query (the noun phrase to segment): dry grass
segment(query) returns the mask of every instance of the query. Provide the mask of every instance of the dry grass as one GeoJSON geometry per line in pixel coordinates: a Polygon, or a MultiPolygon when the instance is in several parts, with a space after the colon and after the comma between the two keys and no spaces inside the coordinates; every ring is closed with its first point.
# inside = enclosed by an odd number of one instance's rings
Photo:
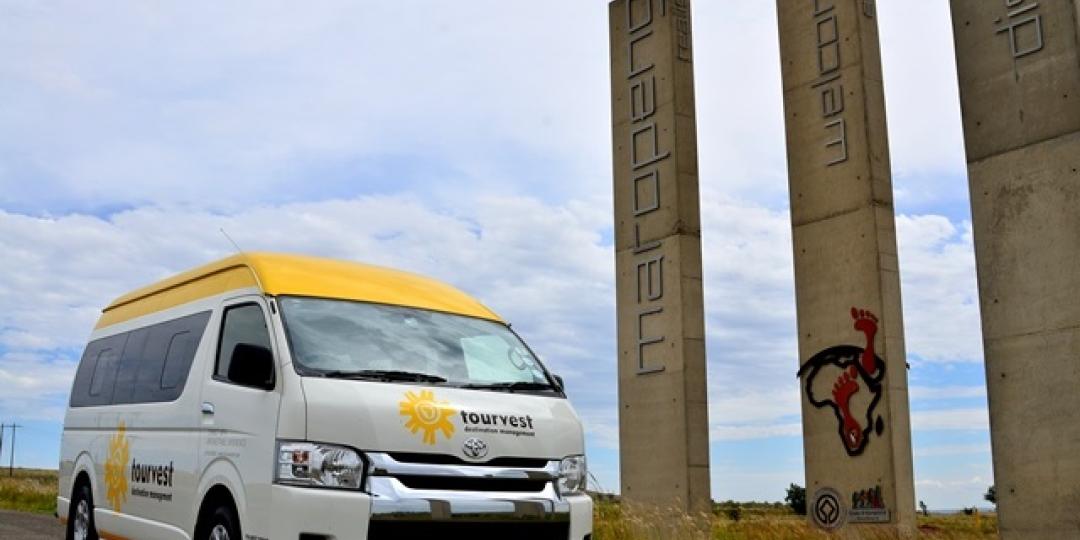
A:
{"type": "MultiPolygon", "coordinates": [[[[812,540],[826,540],[840,537],[821,532],[808,525],[803,517],[767,508],[748,507],[737,522],[723,515],[701,516],[696,519],[685,515],[673,517],[674,513],[624,508],[615,502],[597,502],[594,523],[594,540],[812,540]]],[[[966,515],[919,517],[919,540],[980,540],[997,538],[996,518],[992,515],[967,516],[966,515]]],[[[887,540],[895,536],[878,534],[866,529],[850,537],[887,540]]]]}
{"type": "Polygon", "coordinates": [[[57,471],[29,469],[15,469],[14,476],[10,476],[7,468],[0,470],[0,508],[46,514],[51,514],[56,510],[57,482],[57,471]]]}

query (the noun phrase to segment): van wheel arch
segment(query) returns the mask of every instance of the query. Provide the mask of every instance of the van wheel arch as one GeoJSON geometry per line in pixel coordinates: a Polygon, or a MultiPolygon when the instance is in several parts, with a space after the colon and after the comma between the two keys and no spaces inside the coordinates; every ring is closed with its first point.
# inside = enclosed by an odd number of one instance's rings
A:
{"type": "Polygon", "coordinates": [[[79,471],[72,485],[71,500],[64,523],[64,538],[69,540],[75,538],[77,524],[77,520],[82,524],[84,533],[82,537],[91,540],[98,540],[99,536],[95,528],[93,515],[94,510],[92,486],[89,474],[85,471],[79,471]],[[82,519],[78,520],[80,515],[82,519]]]}
{"type": "Polygon", "coordinates": [[[69,497],[74,493],[74,489],[78,487],[81,480],[88,483],[92,492],[95,486],[95,475],[93,474],[94,464],[89,452],[84,451],[79,454],[74,461],[73,470],[73,474],[68,487],[71,491],[68,493],[69,497]]]}
{"type": "Polygon", "coordinates": [[[209,532],[209,528],[215,515],[219,508],[227,508],[237,519],[236,527],[240,528],[238,507],[231,492],[225,485],[217,484],[208,490],[201,503],[198,511],[195,529],[195,539],[207,538],[209,532]]]}
{"type": "Polygon", "coordinates": [[[92,489],[91,481],[89,475],[86,470],[82,470],[78,472],[72,485],[73,491],[78,488],[85,484],[92,489]]]}

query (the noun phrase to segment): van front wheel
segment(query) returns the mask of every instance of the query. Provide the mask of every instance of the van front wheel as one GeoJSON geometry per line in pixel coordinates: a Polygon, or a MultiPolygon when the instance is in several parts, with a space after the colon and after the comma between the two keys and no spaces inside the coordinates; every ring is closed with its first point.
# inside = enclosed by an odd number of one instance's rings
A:
{"type": "Polygon", "coordinates": [[[66,536],[67,540],[99,540],[94,521],[92,495],[88,484],[83,483],[76,488],[69,512],[66,536]]]}
{"type": "Polygon", "coordinates": [[[235,513],[230,506],[219,506],[212,514],[206,529],[207,533],[205,538],[198,540],[240,540],[240,536],[239,521],[235,513]]]}

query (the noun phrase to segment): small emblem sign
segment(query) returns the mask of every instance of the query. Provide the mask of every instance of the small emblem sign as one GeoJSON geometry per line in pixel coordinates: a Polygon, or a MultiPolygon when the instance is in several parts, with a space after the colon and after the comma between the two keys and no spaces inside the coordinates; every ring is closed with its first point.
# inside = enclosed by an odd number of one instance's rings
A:
{"type": "Polygon", "coordinates": [[[890,512],[887,508],[882,493],[882,489],[880,485],[873,488],[857,491],[852,494],[852,507],[847,520],[852,523],[888,523],[890,520],[890,512]]]}
{"type": "Polygon", "coordinates": [[[831,488],[822,488],[815,493],[810,511],[812,519],[816,525],[824,529],[830,530],[838,528],[844,524],[845,516],[845,510],[841,502],[841,498],[839,492],[831,488]]]}
{"type": "Polygon", "coordinates": [[[470,438],[463,443],[463,452],[466,457],[476,460],[482,459],[488,455],[488,446],[484,441],[478,438],[470,438]]]}

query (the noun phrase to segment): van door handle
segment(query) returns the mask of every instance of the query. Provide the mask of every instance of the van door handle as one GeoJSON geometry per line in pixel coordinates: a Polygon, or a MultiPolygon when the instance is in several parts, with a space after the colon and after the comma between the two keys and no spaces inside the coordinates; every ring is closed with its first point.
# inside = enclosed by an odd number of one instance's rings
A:
{"type": "Polygon", "coordinates": [[[215,408],[213,404],[209,402],[203,402],[201,406],[201,410],[202,414],[207,415],[215,415],[215,408]]]}

